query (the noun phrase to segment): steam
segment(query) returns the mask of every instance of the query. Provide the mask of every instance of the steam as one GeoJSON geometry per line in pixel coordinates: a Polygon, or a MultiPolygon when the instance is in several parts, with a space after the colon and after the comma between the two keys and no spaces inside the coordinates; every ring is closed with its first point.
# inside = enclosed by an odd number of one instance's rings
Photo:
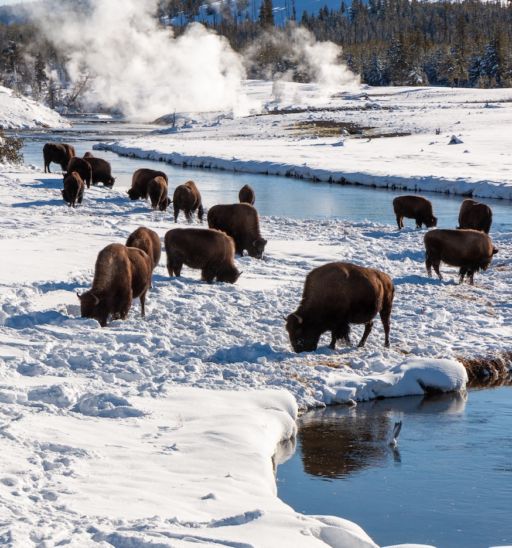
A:
{"type": "Polygon", "coordinates": [[[68,56],[67,69],[75,88],[84,82],[83,100],[90,105],[99,105],[120,110],[128,119],[149,121],[171,112],[232,110],[236,113],[244,108],[241,84],[246,74],[240,56],[232,50],[227,40],[197,24],[191,24],[181,36],[175,37],[171,27],[162,28],[154,16],[157,0],[92,0],[91,9],[86,12],[66,11],[55,14],[38,13],[36,21],[56,48],[68,56]]]}
{"type": "Polygon", "coordinates": [[[227,40],[197,23],[189,24],[182,35],[176,36],[172,27],[162,27],[155,16],[157,0],[88,0],[88,3],[56,1],[56,9],[42,8],[35,12],[31,4],[32,18],[47,38],[68,61],[66,68],[71,79],[70,96],[79,96],[82,103],[89,107],[101,106],[120,111],[130,120],[150,121],[174,112],[196,112],[227,111],[236,116],[246,114],[254,106],[243,92],[243,84],[248,72],[261,74],[267,68],[261,60],[266,58],[270,67],[280,66],[279,71],[268,68],[268,78],[274,80],[274,100],[284,101],[296,86],[286,85],[289,80],[316,82],[315,98],[328,96],[359,84],[359,80],[341,60],[341,48],[330,42],[317,42],[308,30],[292,26],[267,32],[241,56],[232,49],[227,40]]]}

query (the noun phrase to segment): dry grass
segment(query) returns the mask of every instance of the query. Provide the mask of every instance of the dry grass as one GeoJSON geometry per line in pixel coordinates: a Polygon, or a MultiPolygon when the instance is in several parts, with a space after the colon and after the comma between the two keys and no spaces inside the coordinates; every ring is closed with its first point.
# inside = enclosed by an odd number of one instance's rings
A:
{"type": "Polygon", "coordinates": [[[468,387],[482,387],[499,386],[507,384],[512,384],[512,351],[505,351],[490,357],[480,357],[474,358],[460,357],[458,358],[467,370],[469,380],[468,387]]]}

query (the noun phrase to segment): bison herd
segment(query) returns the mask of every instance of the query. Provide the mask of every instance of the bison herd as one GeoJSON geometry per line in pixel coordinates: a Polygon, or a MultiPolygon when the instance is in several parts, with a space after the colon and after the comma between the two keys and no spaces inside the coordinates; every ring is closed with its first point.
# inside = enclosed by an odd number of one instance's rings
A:
{"type": "MultiPolygon", "coordinates": [[[[301,301],[297,310],[286,317],[286,327],[293,350],[299,352],[316,350],[321,334],[331,332],[331,349],[340,338],[350,345],[350,324],[363,324],[365,329],[358,346],[363,347],[372,329],[374,317],[379,313],[385,334],[384,345],[389,346],[390,319],[394,295],[394,286],[390,276],[381,271],[344,262],[333,262],[314,269],[306,277],[301,301]]],[[[242,255],[246,251],[250,257],[261,259],[268,241],[261,236],[253,189],[246,184],[239,192],[239,203],[212,206],[207,213],[208,229],[182,228],[168,230],[164,239],[169,276],[180,276],[183,265],[200,270],[202,281],[235,283],[241,274],[235,263],[235,254],[242,255]]],[[[133,299],[140,298],[142,317],[145,313],[145,297],[151,285],[152,272],[161,258],[161,241],[157,233],[141,226],[127,238],[126,245],[110,244],[99,253],[91,289],[79,295],[82,316],[95,319],[104,327],[110,319],[123,319],[127,317],[133,299]]],[[[440,262],[458,267],[460,284],[466,276],[472,285],[475,272],[487,269],[496,250],[488,234],[492,223],[492,210],[486,205],[467,198],[461,205],[457,229],[432,229],[424,235],[426,269],[430,278],[432,268],[441,280],[440,262]]],[[[88,153],[79,159],[71,145],[46,143],[43,150],[45,173],[53,161],[65,170],[62,196],[72,208],[82,202],[85,187],[100,182],[110,188],[114,183],[109,163],[88,153]]],[[[153,209],[164,211],[172,204],[176,223],[181,210],[190,223],[196,211],[199,221],[203,221],[204,211],[200,191],[192,180],[176,187],[171,201],[168,190],[168,178],[165,172],[143,168],[134,172],[131,187],[127,192],[130,200],[149,199],[153,209]]],[[[399,231],[404,227],[403,218],[415,219],[417,228],[438,226],[431,202],[421,196],[399,196],[392,201],[399,231]]]]}

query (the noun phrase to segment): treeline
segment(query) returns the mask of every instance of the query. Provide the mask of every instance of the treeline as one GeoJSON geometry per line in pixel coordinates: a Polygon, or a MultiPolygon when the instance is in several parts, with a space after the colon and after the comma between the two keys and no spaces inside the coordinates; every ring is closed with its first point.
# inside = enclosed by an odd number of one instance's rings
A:
{"type": "MultiPolygon", "coordinates": [[[[371,85],[432,85],[470,87],[512,87],[512,0],[507,4],[469,0],[461,2],[420,2],[416,0],[355,0],[348,6],[341,0],[340,9],[335,11],[322,8],[317,15],[304,13],[298,22],[290,21],[287,26],[297,24],[310,30],[318,41],[328,40],[342,46],[345,59],[353,71],[361,75],[362,81],[371,85]]],[[[247,20],[241,22],[227,17],[213,27],[229,39],[235,49],[243,51],[251,46],[268,26],[268,18],[261,9],[259,21],[247,20]]],[[[279,48],[274,48],[274,59],[267,59],[260,66],[262,74],[268,75],[269,69],[282,63],[279,48]]],[[[286,34],[286,29],[277,29],[276,33],[286,34]]]]}

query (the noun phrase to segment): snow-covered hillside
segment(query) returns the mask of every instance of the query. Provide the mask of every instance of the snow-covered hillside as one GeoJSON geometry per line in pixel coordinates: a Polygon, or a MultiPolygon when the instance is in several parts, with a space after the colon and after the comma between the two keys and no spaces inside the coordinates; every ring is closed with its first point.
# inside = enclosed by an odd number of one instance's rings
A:
{"type": "Polygon", "coordinates": [[[0,128],[7,129],[57,128],[64,127],[68,127],[69,123],[66,121],[56,112],[26,97],[16,95],[13,90],[0,86],[0,128]]]}
{"type": "Polygon", "coordinates": [[[315,84],[253,82],[246,85],[246,95],[255,115],[232,119],[224,114],[207,117],[187,116],[180,120],[177,128],[163,129],[150,138],[128,140],[106,146],[116,152],[200,167],[216,167],[229,170],[297,176],[315,180],[339,182],[349,181],[366,185],[453,193],[463,195],[512,199],[512,131],[512,89],[481,90],[477,89],[421,88],[369,88],[339,93],[327,92],[315,84]],[[454,134],[461,143],[449,145],[454,134]]]}

